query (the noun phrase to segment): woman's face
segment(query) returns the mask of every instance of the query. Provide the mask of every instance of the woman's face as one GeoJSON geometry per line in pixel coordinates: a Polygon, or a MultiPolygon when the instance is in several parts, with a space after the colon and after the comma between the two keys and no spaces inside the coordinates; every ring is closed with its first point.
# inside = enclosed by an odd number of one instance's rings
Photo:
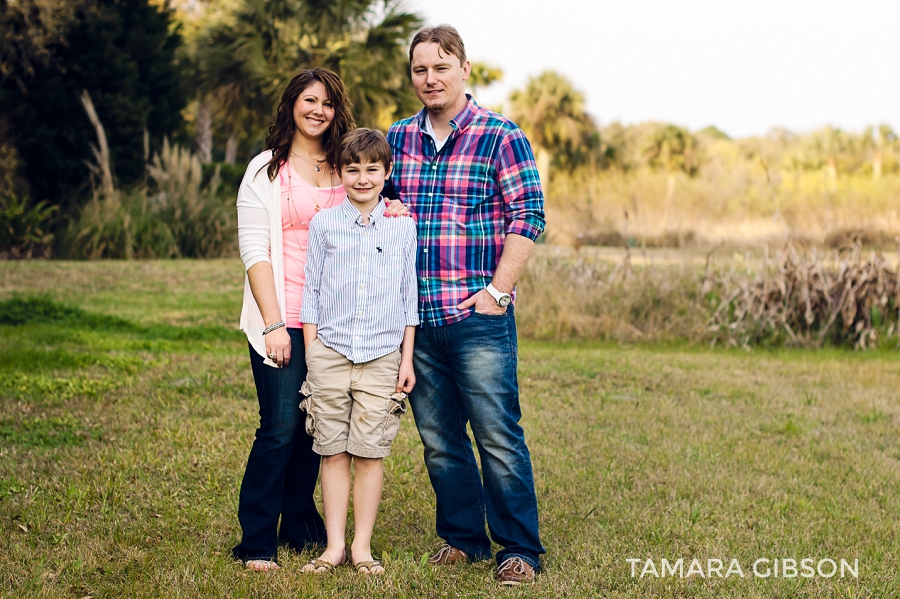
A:
{"type": "Polygon", "coordinates": [[[312,139],[319,138],[326,132],[333,122],[335,111],[333,104],[327,96],[326,88],[321,81],[314,81],[311,85],[303,90],[298,97],[293,108],[293,114],[296,131],[305,137],[312,139]]]}

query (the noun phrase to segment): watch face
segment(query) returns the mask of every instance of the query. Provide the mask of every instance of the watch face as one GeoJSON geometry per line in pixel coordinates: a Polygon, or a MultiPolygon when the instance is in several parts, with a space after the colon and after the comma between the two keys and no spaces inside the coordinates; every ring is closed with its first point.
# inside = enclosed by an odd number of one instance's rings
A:
{"type": "Polygon", "coordinates": [[[505,307],[509,305],[511,301],[511,296],[508,294],[504,294],[499,298],[498,303],[500,307],[505,307]]]}

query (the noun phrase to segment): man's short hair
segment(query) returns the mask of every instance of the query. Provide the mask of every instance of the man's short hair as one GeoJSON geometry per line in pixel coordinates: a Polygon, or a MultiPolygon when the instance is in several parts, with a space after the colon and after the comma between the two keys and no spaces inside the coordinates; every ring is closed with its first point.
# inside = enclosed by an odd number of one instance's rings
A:
{"type": "Polygon", "coordinates": [[[390,146],[385,137],[380,131],[364,128],[358,128],[344,135],[338,148],[335,168],[339,174],[343,166],[354,163],[369,162],[375,163],[380,161],[386,170],[392,165],[392,154],[390,146]]]}
{"type": "Polygon", "coordinates": [[[438,43],[443,51],[458,57],[461,66],[467,61],[466,53],[463,41],[457,30],[451,26],[446,24],[442,24],[437,26],[425,28],[416,33],[411,43],[409,51],[409,56],[410,64],[412,64],[414,50],[417,45],[424,42],[429,42],[438,43]]]}

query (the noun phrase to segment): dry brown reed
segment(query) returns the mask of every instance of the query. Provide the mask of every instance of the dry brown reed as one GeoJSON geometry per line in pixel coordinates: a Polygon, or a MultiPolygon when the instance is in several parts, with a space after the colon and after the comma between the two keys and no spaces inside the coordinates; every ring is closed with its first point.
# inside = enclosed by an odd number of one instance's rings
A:
{"type": "Polygon", "coordinates": [[[815,248],[802,253],[789,243],[770,260],[767,252],[755,270],[742,260],[713,261],[714,251],[707,255],[706,265],[690,260],[687,252],[681,261],[654,263],[645,256],[625,248],[618,263],[588,251],[574,252],[547,246],[539,247],[518,284],[517,321],[522,338],[563,341],[672,342],[707,343],[727,347],[790,346],[816,349],[827,345],[868,349],[898,339],[900,316],[900,284],[897,270],[881,254],[871,253],[866,259],[858,243],[851,251],[820,253],[815,248]]]}
{"type": "Polygon", "coordinates": [[[900,313],[900,286],[897,269],[892,267],[881,254],[873,252],[865,260],[859,242],[848,252],[832,252],[823,258],[814,247],[804,254],[788,243],[773,261],[769,261],[767,251],[762,270],[754,277],[733,269],[727,273],[706,273],[702,291],[722,298],[710,319],[710,330],[713,334],[713,343],[745,347],[767,344],[817,348],[826,345],[851,345],[858,350],[876,346],[880,340],[897,336],[900,313]]]}
{"type": "Polygon", "coordinates": [[[113,179],[110,153],[104,128],[98,116],[90,95],[88,91],[84,89],[80,98],[84,108],[95,130],[98,140],[98,146],[91,144],[91,149],[97,164],[87,164],[92,171],[101,176],[101,190],[105,196],[110,197],[116,193],[115,183],[113,179]]]}

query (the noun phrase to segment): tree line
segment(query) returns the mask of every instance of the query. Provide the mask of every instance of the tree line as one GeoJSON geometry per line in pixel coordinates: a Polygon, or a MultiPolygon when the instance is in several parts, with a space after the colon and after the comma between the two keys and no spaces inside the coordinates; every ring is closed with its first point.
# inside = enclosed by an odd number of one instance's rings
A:
{"type": "MultiPolygon", "coordinates": [[[[408,82],[407,43],[423,22],[419,15],[404,10],[399,0],[210,0],[171,4],[157,0],[0,0],[0,252],[8,256],[46,255],[93,256],[135,255],[135,251],[110,252],[107,248],[132,244],[163,213],[179,219],[186,213],[203,213],[217,221],[203,225],[229,235],[225,208],[203,210],[164,204],[173,202],[172,180],[196,187],[176,194],[191,202],[228,202],[248,157],[260,150],[272,112],[287,78],[304,67],[325,66],[340,74],[348,86],[359,125],[382,128],[420,108],[408,82]],[[111,235],[116,226],[102,220],[107,212],[117,214],[108,218],[136,229],[111,235]]],[[[667,173],[666,199],[674,195],[676,176],[694,177],[704,166],[712,142],[734,143],[747,159],[760,160],[786,171],[821,171],[833,190],[839,174],[867,172],[874,178],[898,172],[898,135],[884,124],[856,135],[830,127],[805,136],[776,131],[757,143],[734,140],[712,127],[696,132],[668,123],[599,126],[586,110],[585,97],[562,75],[548,70],[511,94],[503,111],[524,129],[532,143],[544,183],[579,172],[656,170],[667,173]]],[[[153,233],[152,239],[170,239],[148,255],[193,255],[175,242],[177,225],[172,222],[168,233],[153,233]]],[[[469,83],[475,90],[503,77],[501,68],[475,63],[469,83]]]]}

